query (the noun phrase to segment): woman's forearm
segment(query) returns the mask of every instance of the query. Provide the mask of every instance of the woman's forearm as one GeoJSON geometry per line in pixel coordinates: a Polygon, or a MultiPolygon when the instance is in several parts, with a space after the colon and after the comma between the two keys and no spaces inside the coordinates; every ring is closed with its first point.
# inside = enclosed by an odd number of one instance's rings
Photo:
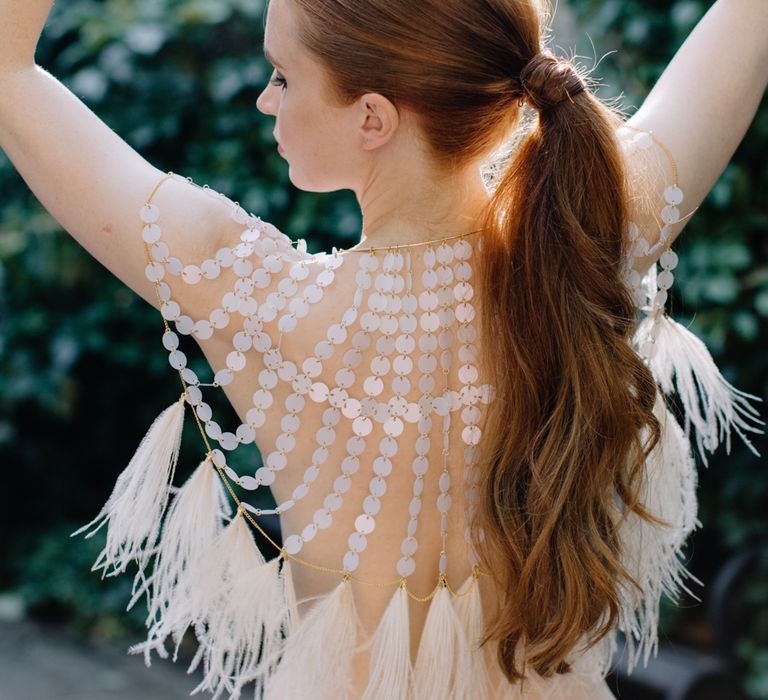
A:
{"type": "Polygon", "coordinates": [[[0,71],[12,70],[34,64],[34,56],[36,47],[54,0],[0,0],[0,71]]]}

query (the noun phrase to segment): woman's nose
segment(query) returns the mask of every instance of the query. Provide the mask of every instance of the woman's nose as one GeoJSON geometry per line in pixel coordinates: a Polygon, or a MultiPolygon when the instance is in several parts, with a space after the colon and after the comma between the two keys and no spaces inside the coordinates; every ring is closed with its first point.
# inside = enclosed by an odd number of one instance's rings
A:
{"type": "Polygon", "coordinates": [[[257,108],[264,114],[270,114],[274,112],[270,109],[269,92],[269,86],[266,86],[257,99],[256,104],[257,108]]]}

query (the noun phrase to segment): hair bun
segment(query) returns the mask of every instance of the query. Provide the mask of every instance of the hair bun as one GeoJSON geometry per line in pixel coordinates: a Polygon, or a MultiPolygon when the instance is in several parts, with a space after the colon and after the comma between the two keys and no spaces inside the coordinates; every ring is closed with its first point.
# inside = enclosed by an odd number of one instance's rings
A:
{"type": "Polygon", "coordinates": [[[524,98],[527,98],[533,107],[540,111],[552,108],[586,90],[586,83],[573,64],[568,60],[559,58],[548,50],[542,50],[531,59],[520,72],[519,79],[524,98]]]}

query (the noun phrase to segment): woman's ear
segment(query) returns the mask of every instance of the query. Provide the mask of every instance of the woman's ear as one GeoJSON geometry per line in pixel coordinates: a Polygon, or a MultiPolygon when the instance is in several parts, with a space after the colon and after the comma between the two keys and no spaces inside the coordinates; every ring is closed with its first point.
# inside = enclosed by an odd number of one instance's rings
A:
{"type": "Polygon", "coordinates": [[[363,143],[363,147],[367,150],[373,150],[386,144],[394,135],[400,123],[400,118],[397,110],[390,100],[377,93],[367,93],[359,99],[361,115],[361,122],[360,131],[363,143]]]}

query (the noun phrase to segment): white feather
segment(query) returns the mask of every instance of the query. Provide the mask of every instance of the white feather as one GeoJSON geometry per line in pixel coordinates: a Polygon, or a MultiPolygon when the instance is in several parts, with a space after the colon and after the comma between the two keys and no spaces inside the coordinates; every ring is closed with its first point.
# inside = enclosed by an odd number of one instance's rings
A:
{"type": "Polygon", "coordinates": [[[227,693],[229,698],[239,698],[244,684],[255,681],[257,693],[278,663],[290,611],[283,588],[286,579],[279,574],[279,557],[266,563],[252,537],[241,511],[224,528],[222,522],[229,512],[227,497],[210,461],[206,459],[178,492],[169,510],[152,577],[135,590],[131,605],[146,591],[150,599],[147,623],[150,628],[147,641],[130,647],[129,653],[143,652],[148,666],[151,650],[166,658],[165,641],[170,635],[176,642],[174,661],[186,629],[192,625],[199,646],[187,670],[190,674],[202,663],[203,679],[192,692],[210,691],[216,699],[227,693]]]}
{"type": "Polygon", "coordinates": [[[386,608],[371,640],[372,650],[368,684],[361,700],[387,700],[391,698],[411,698],[413,693],[413,670],[411,662],[410,649],[409,600],[407,591],[399,585],[386,608]]]}
{"type": "Polygon", "coordinates": [[[294,585],[292,565],[290,560],[287,556],[283,558],[281,572],[282,588],[285,598],[285,605],[287,606],[286,615],[284,622],[284,630],[286,637],[291,636],[298,626],[299,617],[294,585]]]}
{"type": "Polygon", "coordinates": [[[457,700],[464,700],[465,696],[456,695],[457,690],[463,692],[470,670],[468,656],[468,646],[462,626],[451,601],[450,594],[446,586],[441,585],[431,601],[422,633],[414,670],[416,691],[419,700],[443,700],[448,697],[457,700]],[[445,662],[453,659],[453,668],[445,662]]]}
{"type": "Polygon", "coordinates": [[[654,411],[661,424],[662,432],[661,440],[646,461],[646,467],[639,500],[650,513],[670,523],[670,527],[660,526],[643,520],[633,513],[629,513],[620,530],[622,541],[622,562],[642,588],[642,594],[629,587],[621,591],[624,601],[620,626],[626,635],[630,670],[635,667],[641,655],[645,666],[651,654],[656,654],[658,645],[658,621],[660,600],[663,593],[676,601],[682,589],[696,597],[685,585],[684,580],[690,578],[699,583],[687,570],[682,559],[682,548],[689,534],[698,526],[696,492],[697,474],[688,439],[666,406],[662,397],[658,395],[654,411]]]}
{"type": "Polygon", "coordinates": [[[705,344],[690,331],[663,313],[654,323],[653,317],[646,318],[637,330],[636,343],[639,347],[645,338],[650,337],[652,331],[656,333],[656,354],[649,360],[649,365],[662,390],[668,395],[677,390],[685,415],[685,430],[688,435],[692,424],[695,429],[698,451],[706,465],[707,461],[705,451],[713,452],[724,439],[728,453],[730,451],[730,431],[734,429],[754,455],[760,456],[744,432],[763,433],[756,425],[764,425],[757,411],[748,401],[762,401],[761,398],[736,389],[721,375],[705,344]]]}
{"type": "Polygon", "coordinates": [[[328,594],[302,599],[306,601],[317,599],[311,609],[301,618],[295,631],[287,640],[283,657],[275,674],[267,682],[264,700],[286,700],[290,698],[310,698],[314,700],[341,700],[350,697],[352,682],[352,661],[356,654],[361,625],[356,611],[351,582],[343,580],[328,594]]]}
{"type": "Polygon", "coordinates": [[[489,697],[490,687],[490,681],[487,664],[487,653],[488,645],[481,648],[479,644],[484,628],[483,612],[478,580],[471,574],[454,597],[453,603],[465,634],[469,648],[468,653],[473,696],[479,700],[489,697]]]}
{"type": "Polygon", "coordinates": [[[230,516],[231,510],[221,481],[209,459],[205,459],[197,468],[175,495],[168,510],[159,544],[155,554],[153,574],[147,579],[135,579],[133,595],[128,610],[146,592],[148,600],[148,615],[146,624],[149,629],[147,641],[132,648],[132,654],[143,650],[146,664],[150,666],[150,653],[153,649],[163,658],[168,657],[164,644],[169,635],[176,643],[173,660],[177,659],[178,647],[191,620],[191,613],[185,603],[189,598],[189,589],[197,583],[188,573],[203,560],[222,531],[224,519],[230,516]]]}
{"type": "Polygon", "coordinates": [[[189,668],[190,673],[202,660],[204,676],[202,681],[192,692],[205,690],[213,693],[214,700],[226,692],[232,698],[239,698],[243,685],[268,675],[273,669],[274,651],[281,646],[284,609],[284,596],[279,575],[279,560],[275,558],[266,563],[254,541],[244,517],[236,517],[214,547],[219,556],[210,557],[207,565],[198,574],[198,586],[202,594],[193,605],[196,633],[200,645],[198,653],[189,668]],[[259,664],[259,655],[270,658],[270,663],[259,664]]]}
{"type": "Polygon", "coordinates": [[[169,485],[173,479],[180,445],[184,414],[184,397],[166,409],[153,422],[128,465],[118,477],[111,495],[97,516],[90,522],[69,535],[74,536],[94,527],[85,537],[91,538],[104,524],[108,524],[106,543],[91,570],[102,569],[102,577],[116,575],[125,571],[129,563],[135,560],[138,564],[140,577],[151,558],[160,530],[160,524],[169,496],[169,485]]]}

